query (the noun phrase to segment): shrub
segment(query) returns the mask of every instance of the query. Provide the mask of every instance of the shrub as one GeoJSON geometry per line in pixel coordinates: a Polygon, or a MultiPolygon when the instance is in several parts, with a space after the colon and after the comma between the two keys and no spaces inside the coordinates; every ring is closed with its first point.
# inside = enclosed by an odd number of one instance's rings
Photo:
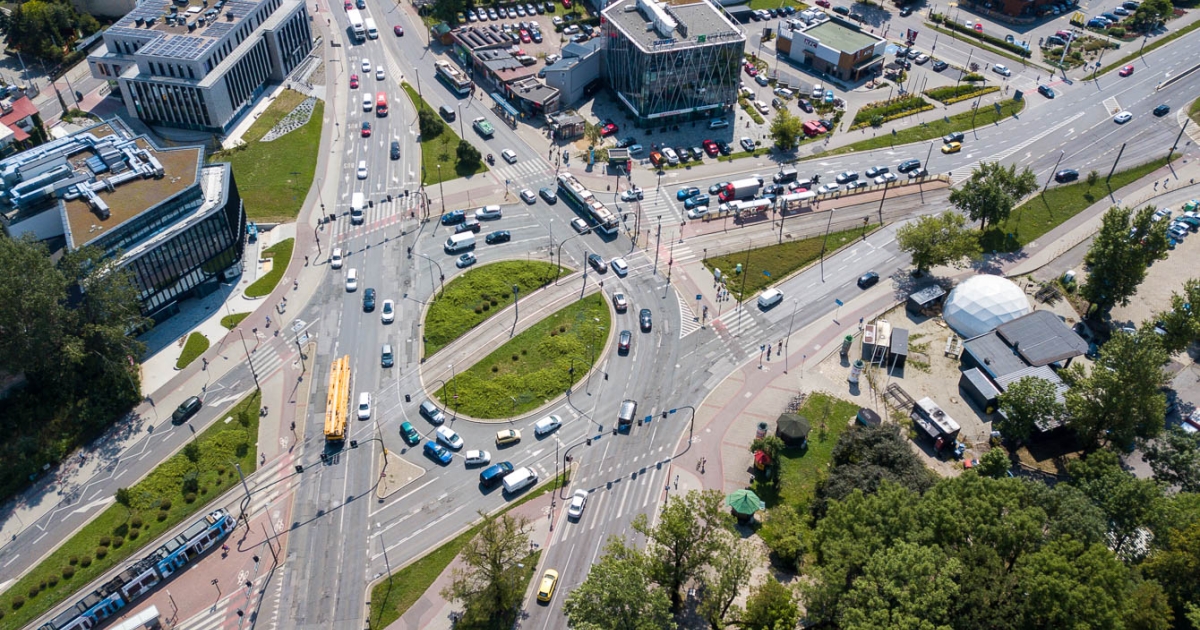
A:
{"type": "Polygon", "coordinates": [[[31,599],[36,597],[41,591],[44,585],[44,583],[41,585],[30,585],[28,592],[28,597],[31,599]]]}
{"type": "Polygon", "coordinates": [[[1126,29],[1122,27],[1114,27],[1109,29],[1108,30],[1108,34],[1113,37],[1120,38],[1125,37],[1126,33],[1126,29]]]}
{"type": "Polygon", "coordinates": [[[498,373],[499,367],[498,369],[498,365],[494,365],[491,367],[491,371],[494,373],[498,373]]]}
{"type": "Polygon", "coordinates": [[[200,489],[200,494],[203,495],[207,495],[209,491],[209,487],[205,486],[200,489]]]}
{"type": "Polygon", "coordinates": [[[19,595],[13,598],[12,603],[12,609],[16,610],[22,607],[25,603],[25,598],[19,595]]]}
{"type": "Polygon", "coordinates": [[[195,492],[189,492],[184,495],[185,502],[188,504],[194,503],[197,497],[195,492]]]}
{"type": "Polygon", "coordinates": [[[168,511],[172,508],[172,503],[170,499],[164,499],[160,503],[159,508],[164,511],[168,511]]]}
{"type": "Polygon", "coordinates": [[[495,299],[491,299],[489,303],[493,307],[498,305],[498,301],[495,299]]]}
{"type": "Polygon", "coordinates": [[[483,303],[481,307],[484,312],[485,310],[485,312],[490,310],[491,306],[489,303],[483,303]]]}
{"type": "Polygon", "coordinates": [[[62,569],[61,573],[64,579],[70,580],[75,574],[75,567],[68,565],[62,569]]]}
{"type": "Polygon", "coordinates": [[[123,545],[125,539],[121,536],[114,536],[112,542],[112,546],[114,549],[119,548],[123,545]]]}
{"type": "Polygon", "coordinates": [[[96,558],[101,560],[105,558],[108,552],[108,547],[102,546],[98,546],[95,551],[96,558]]]}
{"type": "Polygon", "coordinates": [[[157,520],[160,522],[165,521],[169,516],[169,512],[165,510],[160,510],[157,515],[157,520]]]}
{"type": "Polygon", "coordinates": [[[78,556],[71,555],[68,560],[69,564],[69,565],[73,566],[78,564],[79,560],[78,556]]]}
{"type": "Polygon", "coordinates": [[[48,586],[52,588],[56,586],[59,582],[59,577],[56,575],[52,575],[47,578],[47,582],[48,586]]]}
{"type": "Polygon", "coordinates": [[[511,357],[512,361],[514,361],[514,362],[519,360],[519,355],[517,354],[513,354],[511,357]]]}
{"type": "Polygon", "coordinates": [[[107,536],[101,536],[98,543],[100,546],[107,547],[111,545],[111,537],[107,536]]]}
{"type": "Polygon", "coordinates": [[[90,566],[92,562],[92,558],[86,555],[80,558],[80,567],[86,568],[90,566]]]}
{"type": "Polygon", "coordinates": [[[968,82],[978,82],[985,81],[985,77],[978,73],[968,73],[963,79],[963,81],[968,82]]]}
{"type": "Polygon", "coordinates": [[[130,527],[133,529],[137,529],[143,527],[143,521],[140,515],[134,515],[130,521],[130,527]]]}
{"type": "Polygon", "coordinates": [[[477,305],[474,309],[475,314],[482,314],[482,307],[478,306],[477,305]]]}
{"type": "Polygon", "coordinates": [[[128,538],[131,540],[136,540],[140,534],[140,530],[136,529],[132,529],[128,534],[128,538]]]}

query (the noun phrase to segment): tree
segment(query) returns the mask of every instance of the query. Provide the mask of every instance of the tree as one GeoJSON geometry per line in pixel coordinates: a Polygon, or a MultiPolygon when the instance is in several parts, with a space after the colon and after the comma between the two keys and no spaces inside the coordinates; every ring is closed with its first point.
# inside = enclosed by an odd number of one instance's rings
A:
{"type": "Polygon", "coordinates": [[[924,216],[897,229],[896,238],[900,249],[911,254],[913,262],[919,272],[924,272],[937,265],[957,263],[968,257],[972,258],[981,253],[978,231],[967,228],[965,219],[962,215],[949,211],[939,215],[924,216]]]}
{"type": "Polygon", "coordinates": [[[1183,294],[1173,292],[1171,301],[1172,309],[1156,314],[1156,321],[1160,322],[1164,334],[1161,341],[1167,352],[1174,354],[1185,349],[1200,337],[1200,306],[1193,309],[1192,304],[1200,305],[1200,280],[1194,278],[1185,281],[1183,294]]]}
{"type": "Polygon", "coordinates": [[[664,590],[653,586],[647,572],[646,559],[636,548],[626,547],[623,540],[611,536],[606,546],[604,555],[592,566],[585,581],[568,595],[563,606],[570,628],[589,630],[673,630],[675,625],[670,613],[670,602],[664,590]]]}
{"type": "Polygon", "coordinates": [[[132,493],[128,487],[119,487],[114,496],[116,502],[127,509],[127,517],[132,517],[132,506],[133,498],[132,493]]]}
{"type": "Polygon", "coordinates": [[[1169,598],[1160,584],[1154,581],[1138,580],[1129,597],[1125,620],[1125,627],[1129,630],[1171,630],[1174,619],[1174,615],[1169,598]]]}
{"type": "Polygon", "coordinates": [[[198,464],[201,454],[200,446],[193,440],[187,443],[182,450],[183,454],[188,461],[192,463],[195,468],[199,470],[198,464]]]}
{"type": "Polygon", "coordinates": [[[1130,447],[1136,438],[1149,439],[1158,435],[1163,429],[1166,406],[1165,396],[1160,389],[1170,380],[1162,367],[1169,360],[1155,333],[1144,328],[1133,334],[1118,332],[1102,347],[1099,357],[1088,374],[1078,362],[1062,373],[1070,387],[1065,395],[1069,426],[1078,434],[1085,445],[1093,447],[1105,441],[1122,448],[1130,447]]]}
{"type": "Polygon", "coordinates": [[[595,124],[588,122],[584,122],[584,136],[590,145],[594,146],[600,143],[602,136],[602,130],[600,124],[595,124]]]}
{"type": "Polygon", "coordinates": [[[1189,527],[1172,532],[1166,543],[1156,540],[1157,548],[1152,551],[1141,566],[1143,574],[1148,578],[1156,581],[1166,593],[1175,615],[1179,619],[1191,617],[1200,617],[1195,609],[1189,610],[1189,606],[1195,606],[1200,599],[1200,522],[1194,522],[1189,527]]]}
{"type": "Polygon", "coordinates": [[[440,594],[447,600],[461,602],[465,608],[461,622],[469,628],[495,625],[511,626],[516,620],[527,584],[522,582],[523,572],[517,566],[529,553],[529,539],[530,525],[526,517],[507,513],[496,516],[480,512],[482,522],[476,535],[464,548],[461,554],[463,567],[454,570],[452,581],[440,594]]]}
{"type": "Polygon", "coordinates": [[[802,133],[802,120],[785,107],[778,110],[775,118],[771,124],[770,132],[776,148],[782,151],[791,151],[797,147],[802,133]]]}
{"type": "Polygon", "coordinates": [[[61,62],[65,57],[64,49],[75,41],[78,29],[80,35],[85,37],[99,30],[100,25],[92,16],[79,13],[68,3],[55,0],[32,0],[15,6],[10,14],[0,13],[0,33],[4,34],[10,48],[19,49],[22,53],[56,63],[61,62]]]}
{"type": "Polygon", "coordinates": [[[1033,376],[1026,376],[1013,383],[999,396],[999,405],[1002,416],[996,426],[1005,437],[1022,441],[1027,441],[1041,423],[1048,426],[1062,418],[1065,407],[1057,400],[1057,387],[1046,379],[1033,376]]]}
{"type": "Polygon", "coordinates": [[[45,245],[38,242],[31,232],[18,239],[0,238],[0,266],[5,269],[22,271],[0,275],[0,368],[10,374],[24,374],[34,379],[43,374],[52,379],[57,375],[60,364],[59,349],[63,340],[68,335],[69,315],[66,307],[67,281],[55,266],[45,245]]]}
{"type": "Polygon", "coordinates": [[[808,549],[808,541],[811,536],[811,531],[796,509],[786,504],[779,504],[767,511],[763,517],[759,534],[775,560],[784,568],[790,571],[797,571],[804,556],[808,549]]]}
{"type": "Polygon", "coordinates": [[[777,581],[773,576],[768,575],[765,581],[753,590],[746,603],[746,609],[738,623],[739,628],[746,630],[774,630],[794,628],[799,620],[799,611],[793,590],[777,581]]]}
{"type": "Polygon", "coordinates": [[[456,151],[460,169],[473,171],[480,163],[482,158],[479,150],[467,140],[464,139],[459,141],[456,151]]]}
{"type": "Polygon", "coordinates": [[[1135,29],[1142,32],[1147,32],[1152,30],[1162,23],[1173,14],[1174,8],[1170,0],[1147,0],[1140,4],[1138,8],[1134,10],[1133,15],[1128,19],[1128,23],[1135,29]]]}
{"type": "Polygon", "coordinates": [[[1068,467],[1071,478],[1071,484],[1078,488],[1103,511],[1108,522],[1109,547],[1119,556],[1137,559],[1145,550],[1135,542],[1143,529],[1151,526],[1158,518],[1164,507],[1163,494],[1158,482],[1152,479],[1139,479],[1122,468],[1117,455],[1110,451],[1096,451],[1081,459],[1072,461],[1068,467]]]}
{"type": "Polygon", "coordinates": [[[1023,627],[1032,628],[1120,628],[1128,603],[1127,599],[1130,589],[1129,570],[1102,544],[1085,545],[1068,537],[1050,542],[1040,549],[1019,559],[1013,569],[1024,595],[1022,599],[1023,627]]]}
{"type": "Polygon", "coordinates": [[[1130,208],[1113,207],[1104,214],[1101,227],[1094,238],[1085,259],[1089,267],[1087,279],[1080,288],[1080,293],[1095,309],[1094,313],[1089,307],[1089,315],[1101,316],[1117,305],[1127,305],[1146,275],[1150,262],[1164,258],[1166,253],[1166,221],[1152,222],[1152,208],[1144,208],[1135,214],[1130,208]]]}
{"type": "Polygon", "coordinates": [[[1177,486],[1183,492],[1200,493],[1200,434],[1187,432],[1178,427],[1171,427],[1156,440],[1148,442],[1143,449],[1143,457],[1149,464],[1154,473],[1154,478],[1168,485],[1177,486]]]}
{"type": "Polygon", "coordinates": [[[870,630],[880,628],[901,628],[921,630],[949,630],[959,586],[957,580],[963,566],[956,558],[948,557],[941,547],[903,541],[875,554],[866,564],[863,575],[857,578],[843,600],[842,622],[839,627],[849,630],[870,630]]]}
{"type": "Polygon", "coordinates": [[[432,109],[423,108],[418,111],[418,126],[422,142],[427,142],[439,136],[446,128],[442,121],[432,109]]]}
{"type": "Polygon", "coordinates": [[[825,480],[818,482],[812,508],[813,516],[823,516],[828,502],[842,500],[857,489],[869,494],[876,492],[885,480],[893,482],[920,493],[932,486],[933,476],[911,449],[906,438],[902,436],[898,425],[890,424],[870,427],[856,425],[841,434],[831,453],[831,467],[825,480]]]}
{"type": "Polygon", "coordinates": [[[699,612],[714,630],[721,630],[727,626],[729,617],[736,618],[741,611],[732,602],[749,583],[756,560],[751,544],[728,531],[718,533],[721,543],[713,563],[701,578],[703,586],[699,612]]]}
{"type": "Polygon", "coordinates": [[[681,589],[685,583],[697,577],[703,568],[709,564],[720,547],[720,539],[716,534],[719,530],[731,528],[732,516],[724,509],[722,493],[712,490],[701,491],[690,491],[684,495],[671,497],[663,507],[657,524],[651,527],[645,514],[639,514],[632,523],[633,529],[647,538],[646,552],[651,577],[668,592],[674,612],[678,612],[682,604],[681,589]]]}
{"type": "Polygon", "coordinates": [[[993,448],[988,451],[980,458],[980,462],[976,470],[979,475],[995,479],[999,479],[1006,476],[1009,470],[1012,466],[1009,456],[1005,450],[1001,448],[993,448]]]}
{"type": "Polygon", "coordinates": [[[1037,190],[1038,184],[1035,174],[1027,167],[1018,174],[1015,163],[1006,167],[997,162],[981,162],[979,166],[973,170],[969,179],[951,192],[949,199],[951,203],[973,221],[981,221],[980,229],[986,229],[988,224],[995,224],[1007,219],[1020,200],[1037,190]]]}

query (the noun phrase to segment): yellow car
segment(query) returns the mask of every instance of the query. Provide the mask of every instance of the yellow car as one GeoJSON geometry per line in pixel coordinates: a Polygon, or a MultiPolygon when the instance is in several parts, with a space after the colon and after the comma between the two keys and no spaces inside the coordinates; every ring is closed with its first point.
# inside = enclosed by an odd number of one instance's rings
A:
{"type": "Polygon", "coordinates": [[[557,581],[559,577],[558,572],[552,569],[548,569],[544,574],[540,584],[537,596],[538,601],[543,602],[549,602],[553,596],[557,581]]]}
{"type": "Polygon", "coordinates": [[[957,142],[952,142],[947,144],[946,144],[941,148],[941,152],[944,154],[956,153],[960,151],[963,143],[957,142]]]}
{"type": "Polygon", "coordinates": [[[496,444],[501,447],[512,444],[518,443],[521,439],[521,434],[518,430],[512,429],[507,429],[496,432],[496,444]]]}

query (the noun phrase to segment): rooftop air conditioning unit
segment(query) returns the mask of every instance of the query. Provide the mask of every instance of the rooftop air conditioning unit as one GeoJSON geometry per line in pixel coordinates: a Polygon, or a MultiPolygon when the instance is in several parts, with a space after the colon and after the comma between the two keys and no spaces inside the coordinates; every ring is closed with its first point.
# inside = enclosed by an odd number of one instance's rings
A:
{"type": "Polygon", "coordinates": [[[235,19],[235,15],[232,11],[228,11],[225,15],[226,15],[227,19],[231,21],[235,19]]]}

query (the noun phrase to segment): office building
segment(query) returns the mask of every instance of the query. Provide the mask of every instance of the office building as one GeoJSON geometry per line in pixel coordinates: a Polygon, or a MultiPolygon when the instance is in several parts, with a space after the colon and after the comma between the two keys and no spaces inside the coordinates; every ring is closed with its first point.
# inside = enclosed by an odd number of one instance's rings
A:
{"type": "Polygon", "coordinates": [[[615,96],[639,126],[662,125],[721,115],[736,104],[740,68],[746,41],[744,34],[713,5],[703,0],[676,0],[669,2],[656,2],[652,0],[618,0],[604,8],[601,29],[605,43],[604,73],[615,96]]]}
{"type": "Polygon", "coordinates": [[[208,0],[173,2],[150,0],[142,3],[104,32],[102,45],[87,58],[93,77],[108,80],[125,104],[128,113],[150,125],[223,133],[229,131],[270,83],[280,83],[312,50],[312,36],[305,4],[299,0],[219,0],[209,8],[208,0]]]}
{"type": "Polygon", "coordinates": [[[205,164],[202,146],[162,149],[143,136],[135,136],[115,119],[0,160],[0,220],[7,234],[15,239],[30,232],[53,248],[70,251],[93,245],[132,272],[144,314],[159,321],[175,313],[179,299],[211,293],[223,281],[240,274],[247,222],[230,164],[205,164]]]}

